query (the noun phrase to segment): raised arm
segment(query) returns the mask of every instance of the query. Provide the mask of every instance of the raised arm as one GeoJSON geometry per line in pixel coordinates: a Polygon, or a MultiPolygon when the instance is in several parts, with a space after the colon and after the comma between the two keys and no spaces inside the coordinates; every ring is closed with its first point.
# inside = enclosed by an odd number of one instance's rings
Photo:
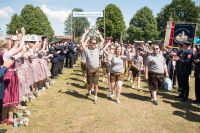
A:
{"type": "Polygon", "coordinates": [[[18,34],[19,46],[20,47],[15,48],[14,46],[11,50],[12,55],[16,55],[17,54],[21,51],[22,51],[24,47],[25,35],[25,31],[24,26],[21,30],[21,32],[22,33],[18,34]]]}
{"type": "Polygon", "coordinates": [[[104,39],[100,33],[99,30],[95,30],[95,31],[100,38],[100,40],[101,40],[99,44],[101,48],[103,48],[104,40],[104,39]]]}
{"type": "Polygon", "coordinates": [[[34,48],[34,52],[38,52],[41,48],[41,41],[39,39],[35,44],[33,48],[34,48]]]}
{"type": "MultiPolygon", "coordinates": [[[[84,42],[84,43],[86,47],[88,40],[89,42],[90,36],[89,38],[88,36],[84,42]]],[[[82,52],[83,48],[82,45],[79,45],[79,48],[82,52]]]]}
{"type": "Polygon", "coordinates": [[[21,51],[23,50],[24,45],[25,31],[24,26],[21,30],[21,33],[17,33],[19,32],[17,31],[16,30],[17,38],[18,43],[17,41],[16,44],[8,51],[10,52],[12,56],[17,54],[21,51]]]}
{"type": "Polygon", "coordinates": [[[86,37],[86,36],[89,32],[89,28],[88,30],[87,28],[82,36],[82,37],[80,42],[83,49],[86,45],[85,41],[84,41],[86,37]]]}
{"type": "Polygon", "coordinates": [[[111,45],[110,40],[105,46],[103,49],[104,53],[108,55],[107,51],[106,50],[110,45],[110,43],[111,45]]]}
{"type": "Polygon", "coordinates": [[[12,57],[16,60],[20,58],[25,54],[25,50],[22,50],[13,56],[12,57]]]}
{"type": "MultiPolygon", "coordinates": [[[[10,51],[14,50],[18,47],[20,43],[19,38],[22,38],[18,36],[22,35],[18,33],[18,30],[16,30],[17,39],[14,45],[10,50],[10,51]]],[[[11,34],[9,38],[12,40],[12,37],[11,34]]],[[[11,41],[8,42],[11,43],[11,41]]]]}
{"type": "Polygon", "coordinates": [[[36,42],[32,48],[33,52],[37,52],[39,49],[41,45],[40,42],[41,44],[41,36],[36,42]]]}
{"type": "Polygon", "coordinates": [[[45,52],[46,46],[46,42],[43,41],[42,45],[42,49],[38,52],[42,52],[41,53],[45,52]]]}

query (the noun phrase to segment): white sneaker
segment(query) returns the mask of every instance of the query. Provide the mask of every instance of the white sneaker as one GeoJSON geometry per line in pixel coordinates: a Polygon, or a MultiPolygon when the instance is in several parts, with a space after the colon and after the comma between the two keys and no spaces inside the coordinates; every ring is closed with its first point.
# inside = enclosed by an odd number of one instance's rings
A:
{"type": "Polygon", "coordinates": [[[107,96],[108,98],[112,98],[114,95],[114,93],[112,91],[108,93],[107,96]]]}
{"type": "Polygon", "coordinates": [[[154,100],[152,97],[150,101],[153,102],[154,100]]]}
{"type": "Polygon", "coordinates": [[[136,88],[138,89],[136,90],[141,91],[141,88],[139,87],[136,88]]]}
{"type": "Polygon", "coordinates": [[[86,83],[86,78],[84,78],[83,82],[86,83]]]}
{"type": "Polygon", "coordinates": [[[45,91],[46,89],[46,87],[42,87],[42,91],[45,91]]]}
{"type": "Polygon", "coordinates": [[[110,92],[108,92],[107,97],[110,98],[110,92]]]}
{"type": "Polygon", "coordinates": [[[89,94],[89,97],[92,93],[92,90],[90,90],[88,94],[89,94]]]}
{"type": "Polygon", "coordinates": [[[96,105],[97,100],[97,96],[94,96],[94,102],[96,105]]]}
{"type": "Polygon", "coordinates": [[[133,90],[135,87],[133,83],[132,88],[133,90]]]}
{"type": "Polygon", "coordinates": [[[119,105],[121,102],[118,98],[116,101],[119,105]]]}
{"type": "Polygon", "coordinates": [[[111,98],[114,97],[114,93],[112,92],[110,92],[110,96],[111,98]]]}

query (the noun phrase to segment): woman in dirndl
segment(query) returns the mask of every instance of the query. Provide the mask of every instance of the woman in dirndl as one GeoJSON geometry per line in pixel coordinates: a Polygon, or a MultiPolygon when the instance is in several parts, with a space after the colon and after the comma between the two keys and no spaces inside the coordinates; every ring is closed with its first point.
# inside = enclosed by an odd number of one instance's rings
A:
{"type": "MultiPolygon", "coordinates": [[[[8,69],[4,77],[4,83],[5,91],[3,101],[3,111],[2,118],[6,120],[7,124],[13,124],[14,107],[19,103],[19,83],[18,76],[16,70],[16,61],[13,62],[13,63],[8,69]]],[[[9,59],[13,59],[13,57],[17,55],[21,50],[23,50],[24,45],[24,41],[25,31],[23,27],[21,30],[22,33],[17,34],[17,40],[16,40],[14,45],[11,49],[12,43],[13,45],[13,41],[10,37],[7,47],[7,51],[6,49],[3,56],[3,59],[4,61],[9,59]]]]}

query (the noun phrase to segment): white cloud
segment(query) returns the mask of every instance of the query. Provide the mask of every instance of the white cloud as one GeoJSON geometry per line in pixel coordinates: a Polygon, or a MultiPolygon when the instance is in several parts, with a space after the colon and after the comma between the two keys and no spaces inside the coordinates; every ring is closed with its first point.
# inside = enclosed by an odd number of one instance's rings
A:
{"type": "Polygon", "coordinates": [[[0,18],[7,18],[8,17],[13,13],[13,9],[12,8],[8,6],[9,7],[4,7],[0,9],[0,18]]]}
{"type": "Polygon", "coordinates": [[[43,11],[47,16],[49,20],[51,23],[53,30],[54,28],[55,34],[56,35],[62,35],[64,34],[64,30],[65,26],[64,27],[64,22],[67,18],[71,11],[72,10],[53,10],[46,6],[48,5],[45,4],[43,4],[40,6],[43,11]]]}
{"type": "Polygon", "coordinates": [[[46,4],[42,4],[41,7],[41,8],[48,17],[50,19],[56,19],[54,20],[59,21],[63,23],[64,23],[64,22],[71,11],[70,10],[66,11],[68,10],[53,10],[47,7],[46,4]]]}

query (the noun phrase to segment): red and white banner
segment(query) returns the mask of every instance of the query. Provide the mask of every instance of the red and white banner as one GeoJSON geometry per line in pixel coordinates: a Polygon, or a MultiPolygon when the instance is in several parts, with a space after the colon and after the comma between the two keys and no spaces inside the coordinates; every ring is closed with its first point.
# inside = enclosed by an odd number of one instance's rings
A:
{"type": "Polygon", "coordinates": [[[168,21],[167,24],[165,37],[164,46],[172,46],[173,45],[173,41],[174,35],[173,37],[174,33],[174,21],[168,21]]]}

